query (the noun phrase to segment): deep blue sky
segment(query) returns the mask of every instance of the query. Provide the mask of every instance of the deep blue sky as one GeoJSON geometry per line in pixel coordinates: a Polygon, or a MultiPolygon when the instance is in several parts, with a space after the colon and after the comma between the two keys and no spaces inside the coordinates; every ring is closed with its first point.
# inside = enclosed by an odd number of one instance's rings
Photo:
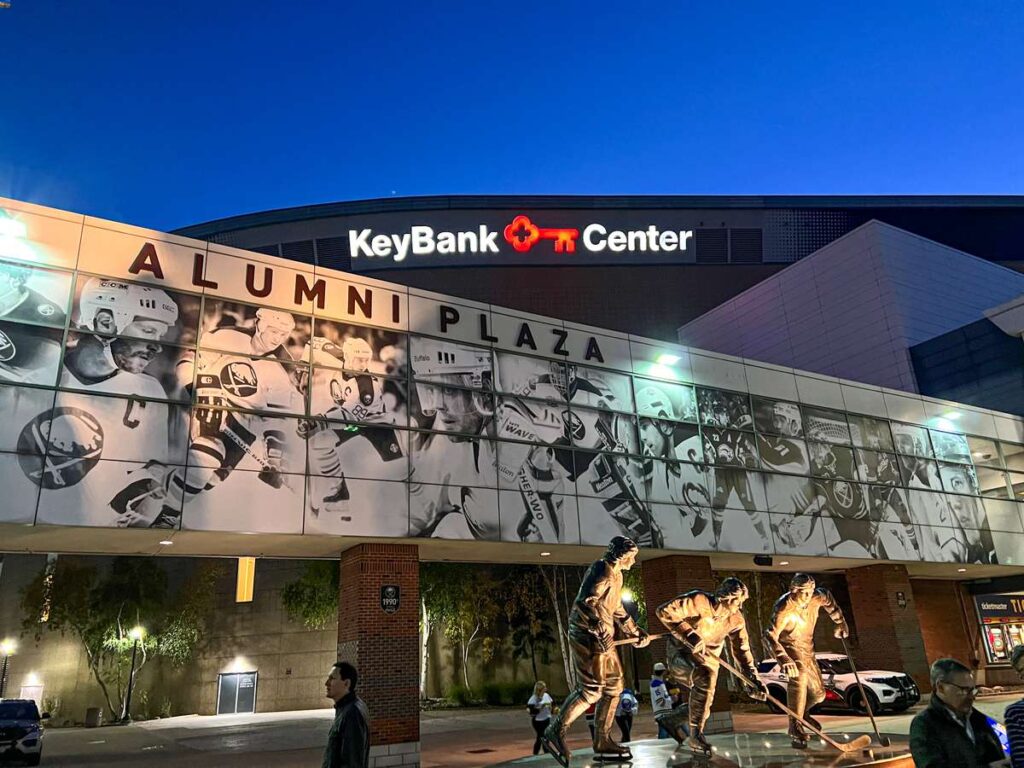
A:
{"type": "Polygon", "coordinates": [[[1024,193],[1024,4],[925,1],[840,3],[548,2],[132,2],[12,0],[12,9],[0,11],[0,194],[163,229],[243,212],[310,203],[383,196],[460,193],[627,194],[1024,193]]]}

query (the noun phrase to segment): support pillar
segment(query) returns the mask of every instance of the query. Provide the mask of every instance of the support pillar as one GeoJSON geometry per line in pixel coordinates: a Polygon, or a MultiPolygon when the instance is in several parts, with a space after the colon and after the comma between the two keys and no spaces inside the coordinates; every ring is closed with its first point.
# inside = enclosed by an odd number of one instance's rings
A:
{"type": "MultiPolygon", "coordinates": [[[[712,573],[710,558],[705,556],[670,555],[641,562],[649,630],[652,634],[667,631],[657,617],[655,612],[658,606],[689,590],[698,589],[714,592],[718,584],[712,573]]],[[[730,699],[726,681],[730,673],[721,669],[712,706],[712,712],[705,729],[706,733],[732,732],[733,728],[730,699]]],[[[665,661],[667,656],[667,640],[656,640],[650,645],[653,661],[665,661]]]]}
{"type": "Polygon", "coordinates": [[[371,739],[370,767],[398,766],[418,768],[420,764],[419,703],[419,561],[417,546],[395,544],[360,544],[341,553],[339,598],[338,659],[353,662],[359,673],[357,692],[369,707],[371,739]],[[397,611],[385,610],[384,587],[399,587],[397,611]]]}
{"type": "Polygon", "coordinates": [[[846,576],[856,631],[857,646],[853,650],[858,668],[900,671],[910,674],[923,692],[930,690],[929,664],[918,616],[913,589],[905,566],[893,564],[878,564],[846,570],[846,576]]]}

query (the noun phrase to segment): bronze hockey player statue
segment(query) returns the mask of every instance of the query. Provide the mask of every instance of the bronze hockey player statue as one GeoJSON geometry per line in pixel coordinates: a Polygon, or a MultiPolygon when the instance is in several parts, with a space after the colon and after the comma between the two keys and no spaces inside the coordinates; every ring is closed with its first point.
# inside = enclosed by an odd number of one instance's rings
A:
{"type": "MultiPolygon", "coordinates": [[[[782,671],[788,678],[787,702],[793,711],[818,729],[819,724],[805,712],[826,698],[820,670],[815,658],[814,647],[814,631],[820,610],[824,609],[835,624],[835,638],[846,638],[849,634],[847,623],[832,594],[826,588],[817,588],[814,578],[808,574],[798,573],[791,580],[789,591],[777,599],[766,638],[782,671]]],[[[809,738],[799,720],[790,715],[788,732],[794,747],[805,748],[809,738]]]]}
{"type": "Polygon", "coordinates": [[[734,662],[757,687],[745,687],[746,693],[753,698],[763,701],[766,690],[757,676],[744,617],[741,612],[742,606],[749,596],[748,588],[738,579],[730,577],[723,580],[714,594],[701,590],[693,590],[659,606],[656,612],[663,625],[671,632],[668,656],[668,679],[690,688],[689,705],[690,734],[686,743],[696,752],[710,754],[711,746],[704,737],[703,730],[709,716],[720,664],[720,656],[728,638],[734,662]]]}
{"type": "Polygon", "coordinates": [[[594,754],[596,759],[617,761],[631,759],[630,749],[614,742],[611,733],[616,708],[623,685],[623,673],[616,646],[616,629],[627,641],[632,640],[637,647],[645,647],[650,640],[628,615],[622,604],[623,573],[634,565],[638,551],[636,543],[628,538],[617,536],[611,540],[603,557],[591,565],[585,575],[569,616],[569,637],[573,663],[578,677],[577,687],[566,699],[559,714],[553,717],[542,738],[543,748],[567,767],[571,754],[563,739],[571,724],[593,704],[597,704],[595,718],[594,754]]]}

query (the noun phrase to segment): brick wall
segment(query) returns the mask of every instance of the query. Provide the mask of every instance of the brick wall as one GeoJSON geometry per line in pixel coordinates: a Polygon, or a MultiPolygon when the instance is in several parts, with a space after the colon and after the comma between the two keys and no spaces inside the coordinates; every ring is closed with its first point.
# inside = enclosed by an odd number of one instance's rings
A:
{"type": "MultiPolygon", "coordinates": [[[[979,658],[963,612],[966,597],[959,583],[947,580],[916,579],[912,582],[913,594],[928,664],[940,658],[955,658],[970,666],[979,658]]],[[[972,629],[976,622],[972,619],[972,629]]]]}
{"type": "Polygon", "coordinates": [[[913,590],[906,568],[901,565],[880,564],[846,570],[846,574],[851,604],[857,628],[856,645],[852,650],[859,668],[872,668],[905,672],[913,677],[922,690],[929,690],[928,663],[913,590]],[[903,608],[898,603],[898,592],[902,593],[906,602],[903,608]]]}
{"type": "Polygon", "coordinates": [[[418,649],[419,627],[419,553],[415,546],[394,544],[361,544],[342,553],[339,597],[338,656],[355,664],[360,675],[358,691],[370,709],[372,745],[391,745],[419,742],[419,664],[418,649]],[[394,583],[400,587],[400,606],[397,612],[389,614],[381,609],[381,586],[394,583]]]}

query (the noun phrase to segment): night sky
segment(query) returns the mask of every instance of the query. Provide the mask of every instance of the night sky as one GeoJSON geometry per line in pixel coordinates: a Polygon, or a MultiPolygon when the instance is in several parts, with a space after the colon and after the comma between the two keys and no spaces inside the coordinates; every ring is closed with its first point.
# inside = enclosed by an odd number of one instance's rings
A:
{"type": "Polygon", "coordinates": [[[1024,194],[1024,4],[945,2],[776,3],[434,2],[113,2],[16,0],[0,14],[0,195],[163,229],[256,210],[358,198],[442,194],[1024,194]]]}

